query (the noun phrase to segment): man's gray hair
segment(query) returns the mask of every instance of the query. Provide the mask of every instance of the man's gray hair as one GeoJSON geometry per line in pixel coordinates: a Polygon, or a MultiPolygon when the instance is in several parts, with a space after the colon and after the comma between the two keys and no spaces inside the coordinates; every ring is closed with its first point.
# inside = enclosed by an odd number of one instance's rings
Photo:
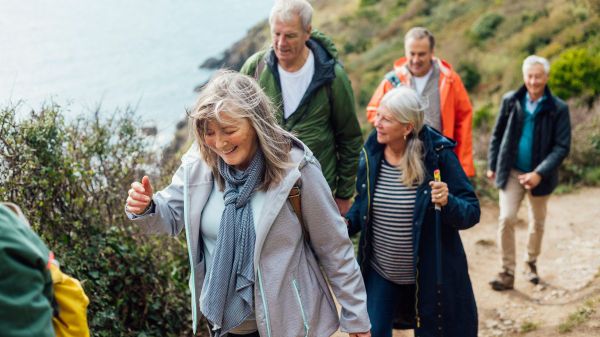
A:
{"type": "Polygon", "coordinates": [[[430,45],[430,50],[433,50],[435,46],[435,39],[433,35],[430,31],[423,27],[412,27],[406,34],[404,38],[404,43],[406,44],[408,40],[413,39],[419,40],[424,38],[428,38],[430,45]]]}
{"type": "Polygon", "coordinates": [[[271,10],[269,18],[269,22],[271,26],[273,25],[275,20],[280,20],[284,22],[289,22],[293,20],[295,16],[299,16],[303,29],[307,31],[311,25],[313,12],[313,9],[309,2],[305,0],[276,0],[274,5],[271,10]]]}
{"type": "Polygon", "coordinates": [[[523,62],[522,69],[524,76],[530,68],[534,65],[538,64],[542,65],[546,75],[549,75],[550,69],[550,65],[549,61],[545,58],[540,56],[534,55],[529,55],[523,62]]]}

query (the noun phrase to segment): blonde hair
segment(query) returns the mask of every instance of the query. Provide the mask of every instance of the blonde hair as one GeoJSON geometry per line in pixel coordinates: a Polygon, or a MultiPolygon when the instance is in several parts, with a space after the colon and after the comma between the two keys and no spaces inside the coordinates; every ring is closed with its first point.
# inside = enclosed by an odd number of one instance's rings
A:
{"type": "Polygon", "coordinates": [[[291,134],[280,127],[275,120],[275,111],[271,101],[255,80],[248,76],[232,71],[218,71],[204,87],[193,109],[188,115],[194,120],[193,126],[195,137],[198,144],[202,158],[212,170],[213,174],[221,189],[224,185],[224,181],[218,170],[218,156],[204,141],[207,125],[211,121],[222,122],[224,114],[233,119],[247,119],[257,135],[258,148],[262,151],[265,159],[265,170],[262,182],[259,189],[264,190],[281,181],[290,163],[288,154],[291,148],[291,134]]]}
{"type": "Polygon", "coordinates": [[[381,102],[379,108],[390,114],[392,118],[401,123],[410,123],[413,127],[413,131],[407,136],[405,151],[398,168],[403,172],[402,177],[402,183],[408,186],[418,185],[424,181],[425,177],[425,166],[422,159],[424,148],[423,142],[419,139],[418,135],[423,127],[424,119],[424,109],[423,104],[418,94],[412,88],[401,86],[386,93],[381,102]]]}

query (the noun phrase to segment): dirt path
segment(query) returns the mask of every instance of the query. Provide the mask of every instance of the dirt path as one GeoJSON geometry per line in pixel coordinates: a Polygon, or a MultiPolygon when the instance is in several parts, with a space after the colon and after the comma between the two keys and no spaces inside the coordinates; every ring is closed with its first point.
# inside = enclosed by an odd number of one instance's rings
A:
{"type": "MultiPolygon", "coordinates": [[[[478,306],[479,316],[479,337],[506,336],[550,337],[561,336],[600,336],[600,305],[596,305],[596,311],[587,322],[577,327],[570,333],[560,334],[557,327],[588,300],[600,301],[600,188],[585,188],[569,194],[554,196],[550,199],[541,256],[538,261],[538,267],[542,283],[536,287],[522,278],[522,260],[518,261],[516,275],[515,290],[504,292],[495,292],[490,289],[488,282],[500,269],[499,253],[496,246],[498,208],[496,203],[482,204],[482,215],[480,224],[469,230],[461,232],[462,237],[469,263],[470,273],[478,306]],[[523,333],[524,327],[529,327],[531,332],[523,333]]],[[[527,212],[524,202],[519,213],[520,223],[516,231],[517,243],[517,257],[521,259],[524,253],[527,227],[527,212]]],[[[412,333],[394,331],[394,337],[413,337],[412,333]]],[[[334,337],[348,336],[338,333],[334,337]]]]}

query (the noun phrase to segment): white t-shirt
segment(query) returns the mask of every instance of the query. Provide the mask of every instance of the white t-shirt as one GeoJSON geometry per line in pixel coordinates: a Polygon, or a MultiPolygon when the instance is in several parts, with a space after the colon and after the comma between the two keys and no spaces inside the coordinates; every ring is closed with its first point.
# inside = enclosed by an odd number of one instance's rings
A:
{"type": "Polygon", "coordinates": [[[428,73],[421,77],[414,76],[415,85],[417,93],[420,95],[422,95],[424,89],[427,83],[433,72],[433,65],[428,72],[428,73]]]}
{"type": "Polygon", "coordinates": [[[278,64],[278,68],[280,79],[284,109],[284,117],[287,119],[295,112],[299,105],[301,100],[310,84],[314,74],[315,70],[314,56],[311,50],[309,48],[309,54],[305,63],[297,72],[287,72],[278,64]]]}

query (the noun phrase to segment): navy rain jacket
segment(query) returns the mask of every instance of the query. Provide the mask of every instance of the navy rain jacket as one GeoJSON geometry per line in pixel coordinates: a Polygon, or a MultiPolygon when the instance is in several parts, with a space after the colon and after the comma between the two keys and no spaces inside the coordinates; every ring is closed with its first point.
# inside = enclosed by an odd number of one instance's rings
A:
{"type": "MultiPolygon", "coordinates": [[[[477,309],[469,275],[466,257],[458,230],[470,228],[480,221],[480,208],[478,199],[453,150],[456,143],[426,125],[418,136],[424,143],[425,153],[423,157],[426,168],[426,177],[424,182],[418,186],[413,217],[413,239],[415,272],[417,287],[415,298],[416,320],[418,325],[415,331],[415,336],[437,336],[476,337],[478,328],[477,309]],[[433,178],[433,170],[440,168],[442,181],[448,184],[449,191],[448,204],[442,208],[441,243],[441,261],[436,261],[435,224],[435,210],[431,200],[429,183],[433,178]],[[441,297],[437,293],[437,281],[436,266],[441,263],[442,278],[441,297]]],[[[349,235],[361,232],[358,257],[362,271],[368,266],[372,245],[370,236],[372,200],[383,154],[384,145],[378,143],[374,129],[363,148],[360,158],[356,185],[358,194],[352,207],[346,216],[349,221],[349,235]]]]}

